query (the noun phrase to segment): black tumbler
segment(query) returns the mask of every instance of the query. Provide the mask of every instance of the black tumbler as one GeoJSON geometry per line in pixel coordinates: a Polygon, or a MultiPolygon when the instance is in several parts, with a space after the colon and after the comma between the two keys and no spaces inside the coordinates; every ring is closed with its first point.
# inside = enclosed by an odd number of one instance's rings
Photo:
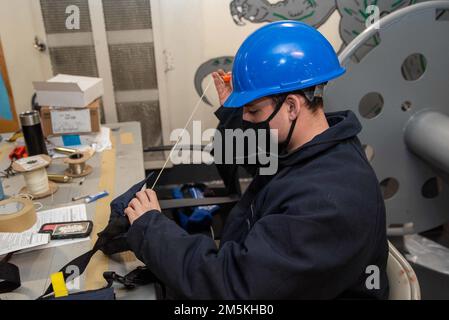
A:
{"type": "Polygon", "coordinates": [[[30,156],[42,154],[48,154],[42,129],[39,115],[38,111],[28,111],[20,114],[20,121],[29,157],[30,156]]]}

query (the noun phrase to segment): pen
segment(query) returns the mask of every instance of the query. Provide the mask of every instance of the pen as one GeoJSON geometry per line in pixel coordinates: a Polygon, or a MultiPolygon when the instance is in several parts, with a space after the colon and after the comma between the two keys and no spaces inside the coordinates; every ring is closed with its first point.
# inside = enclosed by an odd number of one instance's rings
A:
{"type": "Polygon", "coordinates": [[[110,194],[106,191],[103,191],[96,194],[85,197],[85,202],[88,203],[93,202],[104,197],[108,196],[110,194]]]}
{"type": "Polygon", "coordinates": [[[73,196],[72,201],[77,201],[88,197],[90,195],[85,195],[83,196],[74,197],[73,196]]]}

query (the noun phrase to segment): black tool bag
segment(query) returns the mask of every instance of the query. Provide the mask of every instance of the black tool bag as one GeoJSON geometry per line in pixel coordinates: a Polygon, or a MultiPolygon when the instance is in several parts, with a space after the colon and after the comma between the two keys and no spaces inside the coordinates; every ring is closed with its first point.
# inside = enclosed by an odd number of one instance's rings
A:
{"type": "MultiPolygon", "coordinates": [[[[152,172],[146,179],[136,184],[123,194],[112,201],[110,205],[111,211],[109,222],[105,229],[98,234],[98,238],[92,249],[71,261],[64,266],[60,270],[63,274],[65,280],[73,274],[69,270],[73,270],[70,266],[77,266],[80,275],[84,272],[93,255],[100,249],[104,254],[109,255],[130,250],[126,241],[126,234],[130,226],[128,218],[124,214],[125,209],[138,191],[140,191],[147,182],[153,176],[152,172]]],[[[0,293],[4,293],[12,291],[21,286],[19,270],[17,266],[7,262],[11,258],[11,253],[4,260],[0,262],[0,279],[4,279],[0,284],[0,293]]],[[[102,295],[96,291],[100,291],[106,293],[112,290],[111,285],[113,283],[108,281],[108,286],[98,290],[94,290],[91,292],[86,292],[86,295],[77,294],[78,298],[92,299],[94,297],[99,297],[102,295]],[[96,293],[91,295],[95,291],[96,293]]],[[[46,291],[39,299],[45,298],[52,294],[54,288],[50,285],[46,291]]],[[[106,296],[112,297],[108,293],[106,296]]],[[[144,272],[148,274],[149,270],[144,272]]]]}
{"type": "MultiPolygon", "coordinates": [[[[126,239],[126,234],[130,226],[128,218],[124,215],[124,211],[129,203],[153,175],[153,172],[142,181],[136,184],[123,194],[113,200],[110,205],[111,211],[109,222],[105,229],[98,234],[98,238],[92,249],[71,261],[64,266],[60,270],[63,274],[65,280],[73,274],[66,269],[73,270],[72,266],[76,266],[79,271],[79,276],[83,273],[94,254],[100,249],[105,255],[110,255],[130,250],[129,249],[126,239]]],[[[41,298],[43,298],[49,295],[53,292],[53,288],[51,284],[41,298]]]]}
{"type": "MultiPolygon", "coordinates": [[[[154,176],[151,172],[144,180],[136,184],[123,194],[113,200],[110,205],[111,211],[109,222],[105,229],[98,234],[98,238],[92,249],[71,261],[64,266],[60,270],[63,274],[65,280],[73,274],[67,270],[73,270],[73,266],[78,267],[79,275],[84,272],[93,255],[99,250],[106,255],[110,255],[122,252],[128,251],[129,247],[126,240],[126,236],[130,226],[129,220],[124,212],[130,202],[135,196],[150,180],[154,176]]],[[[132,286],[150,283],[156,283],[156,288],[157,296],[163,296],[164,289],[163,286],[147,267],[141,267],[123,277],[111,272],[104,272],[104,276],[108,283],[107,287],[96,290],[87,291],[85,296],[80,293],[77,294],[79,299],[94,299],[95,296],[103,296],[102,294],[111,297],[108,292],[113,289],[111,286],[114,281],[120,282],[128,288],[132,286]],[[101,295],[98,291],[101,291],[101,295]]],[[[163,200],[159,201],[160,205],[162,209],[172,209],[215,204],[228,204],[238,202],[239,196],[231,196],[229,197],[214,197],[199,199],[177,199],[163,200]]],[[[50,284],[45,293],[38,299],[44,299],[49,297],[53,292],[53,288],[50,284]]]]}
{"type": "Polygon", "coordinates": [[[17,266],[13,264],[8,262],[12,255],[12,253],[7,254],[1,262],[0,260],[0,294],[10,292],[16,289],[21,286],[20,275],[19,270],[17,266]]]}

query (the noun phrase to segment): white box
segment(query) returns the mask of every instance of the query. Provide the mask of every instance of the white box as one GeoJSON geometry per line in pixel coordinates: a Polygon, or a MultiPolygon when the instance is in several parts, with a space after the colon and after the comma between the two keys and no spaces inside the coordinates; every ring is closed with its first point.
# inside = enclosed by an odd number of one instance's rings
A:
{"type": "Polygon", "coordinates": [[[58,75],[46,81],[38,81],[33,83],[37,96],[37,102],[40,106],[59,107],[64,107],[81,108],[85,107],[98,98],[102,96],[104,92],[103,83],[103,79],[99,78],[76,76],[61,74],[58,75]]]}

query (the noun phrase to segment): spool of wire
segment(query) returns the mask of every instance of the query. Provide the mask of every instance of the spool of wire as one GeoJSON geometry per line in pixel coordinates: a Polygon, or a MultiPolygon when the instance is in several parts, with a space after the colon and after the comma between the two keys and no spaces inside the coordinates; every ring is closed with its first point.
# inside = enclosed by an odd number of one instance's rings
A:
{"type": "MultiPolygon", "coordinates": [[[[84,162],[80,162],[82,163],[70,163],[69,165],[69,169],[72,174],[77,175],[81,175],[83,172],[86,166],[86,163],[84,162]]],[[[72,160],[76,159],[77,160],[82,159],[84,155],[77,153],[70,156],[68,157],[72,160]]]]}
{"type": "Polygon", "coordinates": [[[92,150],[88,151],[82,152],[77,152],[69,155],[64,161],[69,166],[65,172],[66,175],[70,177],[82,177],[87,175],[92,172],[92,167],[86,163],[93,155],[93,151],[92,150]]]}
{"type": "Polygon", "coordinates": [[[31,157],[23,158],[14,162],[12,165],[13,169],[18,172],[23,174],[25,182],[25,186],[20,191],[20,193],[29,194],[38,199],[43,198],[52,194],[56,192],[58,188],[56,184],[50,181],[49,181],[47,173],[46,168],[51,162],[51,158],[46,155],[37,155],[31,157]]]}
{"type": "Polygon", "coordinates": [[[24,172],[24,177],[27,188],[29,193],[33,195],[45,193],[49,191],[49,182],[46,170],[45,168],[39,168],[41,169],[33,170],[35,171],[24,172]]]}

